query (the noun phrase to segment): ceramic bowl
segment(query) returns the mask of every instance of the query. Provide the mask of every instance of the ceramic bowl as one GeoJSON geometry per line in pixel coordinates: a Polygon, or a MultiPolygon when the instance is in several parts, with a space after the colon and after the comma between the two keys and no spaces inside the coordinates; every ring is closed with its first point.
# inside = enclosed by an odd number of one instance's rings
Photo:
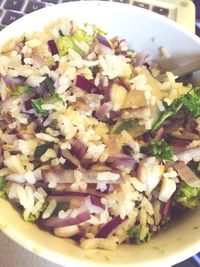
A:
{"type": "MultiPolygon", "coordinates": [[[[151,267],[170,266],[187,258],[197,253],[200,249],[200,210],[198,210],[188,213],[163,233],[158,234],[151,242],[140,246],[128,245],[119,245],[116,251],[94,250],[82,250],[76,243],[69,239],[64,239],[56,237],[49,233],[41,230],[34,224],[24,222],[18,213],[7,201],[0,199],[0,227],[6,234],[20,245],[38,255],[58,264],[68,267],[76,266],[81,267],[89,266],[94,267],[111,266],[120,267],[124,266],[151,267]]],[[[191,60],[200,54],[200,39],[194,35],[187,32],[176,24],[157,14],[130,5],[111,2],[104,2],[82,1],[80,2],[72,2],[42,9],[26,16],[13,23],[0,32],[0,46],[7,41],[26,32],[31,32],[42,29],[46,25],[60,17],[65,17],[73,19],[80,22],[86,22],[95,24],[102,27],[108,32],[110,36],[121,36],[128,40],[129,46],[138,51],[146,50],[155,58],[159,58],[159,47],[165,46],[171,56],[170,60],[161,62],[165,64],[169,64],[171,68],[191,60]]]]}

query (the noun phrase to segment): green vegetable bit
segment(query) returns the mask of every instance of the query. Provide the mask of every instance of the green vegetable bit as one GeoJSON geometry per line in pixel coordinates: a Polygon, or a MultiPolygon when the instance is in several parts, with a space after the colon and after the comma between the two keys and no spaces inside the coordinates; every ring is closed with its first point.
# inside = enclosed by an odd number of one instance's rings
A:
{"type": "Polygon", "coordinates": [[[62,100],[56,92],[55,86],[54,86],[53,82],[47,74],[45,81],[44,79],[43,83],[47,86],[49,93],[50,91],[51,97],[48,97],[43,100],[45,104],[46,103],[55,103],[56,101],[60,101],[62,100]]]}
{"type": "Polygon", "coordinates": [[[31,91],[30,87],[26,85],[21,85],[17,87],[15,91],[10,94],[13,96],[19,96],[31,91]]]}
{"type": "Polygon", "coordinates": [[[152,236],[150,232],[148,227],[140,224],[139,224],[135,226],[133,226],[130,230],[129,228],[128,234],[129,236],[135,243],[140,244],[148,242],[151,240],[152,236]]]}
{"type": "Polygon", "coordinates": [[[93,40],[93,36],[90,35],[85,32],[85,31],[81,29],[77,29],[73,34],[74,38],[79,41],[81,41],[79,42],[83,41],[88,44],[90,45],[91,44],[93,40]]]}
{"type": "Polygon", "coordinates": [[[118,125],[114,131],[114,134],[119,134],[124,130],[129,130],[131,129],[137,124],[138,120],[137,118],[132,118],[134,119],[129,119],[122,121],[122,123],[118,125]]]}
{"type": "Polygon", "coordinates": [[[193,89],[188,92],[188,93],[184,95],[179,98],[175,99],[171,105],[167,107],[166,108],[161,114],[158,119],[154,122],[152,128],[150,132],[153,133],[158,129],[160,128],[160,127],[163,123],[166,120],[171,116],[177,113],[181,108],[185,108],[189,115],[196,118],[196,117],[200,116],[200,88],[193,88],[193,89]]]}
{"type": "Polygon", "coordinates": [[[5,197],[7,185],[3,178],[4,177],[0,177],[0,197],[4,198],[5,197]]]}
{"type": "Polygon", "coordinates": [[[172,147],[167,144],[164,140],[157,141],[155,140],[156,141],[151,141],[147,147],[145,148],[143,148],[142,152],[150,156],[154,156],[159,159],[162,160],[168,160],[173,161],[173,154],[172,147]]]}
{"type": "Polygon", "coordinates": [[[48,205],[48,202],[44,202],[40,209],[34,214],[32,213],[31,212],[27,218],[25,218],[25,217],[24,215],[24,220],[27,222],[35,222],[39,217],[41,213],[45,211],[48,205]]]}
{"type": "Polygon", "coordinates": [[[176,101],[175,99],[171,105],[166,107],[166,109],[162,112],[157,120],[153,123],[152,128],[150,132],[151,132],[151,134],[155,132],[156,130],[160,128],[160,127],[163,123],[166,120],[171,116],[175,114],[180,110],[183,105],[183,103],[180,103],[176,98],[176,101]]]}
{"type": "Polygon", "coordinates": [[[55,94],[55,89],[54,85],[52,81],[49,77],[48,74],[43,82],[47,87],[51,95],[54,96],[55,94]]]}
{"type": "Polygon", "coordinates": [[[36,158],[40,158],[49,148],[53,148],[54,142],[47,142],[47,143],[37,146],[35,151],[34,156],[36,158]]]}
{"type": "Polygon", "coordinates": [[[175,196],[175,201],[183,206],[183,207],[191,209],[194,209],[198,207],[200,203],[200,188],[194,187],[192,187],[183,182],[179,185],[179,186],[175,196]]]}
{"type": "Polygon", "coordinates": [[[65,202],[64,203],[60,202],[62,203],[57,203],[57,205],[52,215],[53,216],[58,216],[58,214],[61,210],[66,211],[68,210],[69,206],[69,204],[65,202]]]}
{"type": "Polygon", "coordinates": [[[41,106],[42,106],[43,103],[44,105],[43,100],[42,98],[37,98],[39,99],[35,99],[31,100],[32,106],[35,110],[37,114],[45,114],[46,112],[47,111],[43,110],[41,106]]]}
{"type": "Polygon", "coordinates": [[[180,103],[182,103],[190,115],[195,118],[196,117],[200,116],[200,88],[195,88],[191,90],[186,94],[179,99],[180,103]]]}
{"type": "Polygon", "coordinates": [[[40,98],[31,100],[32,104],[32,106],[35,110],[37,114],[39,114],[43,115],[47,113],[47,111],[42,109],[42,105],[45,104],[53,104],[59,101],[62,101],[60,97],[59,97],[56,92],[55,94],[45,98],[44,99],[40,98]]]}
{"type": "Polygon", "coordinates": [[[79,48],[74,42],[72,37],[67,35],[59,37],[58,41],[58,45],[59,55],[62,56],[66,55],[68,52],[68,51],[70,48],[77,52],[78,54],[82,56],[84,55],[84,51],[79,48]]]}

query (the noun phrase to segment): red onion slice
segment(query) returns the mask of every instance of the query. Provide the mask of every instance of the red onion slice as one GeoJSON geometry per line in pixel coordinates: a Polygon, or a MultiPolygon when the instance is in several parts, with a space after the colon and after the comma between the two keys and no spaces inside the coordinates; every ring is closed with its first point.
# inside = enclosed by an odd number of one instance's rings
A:
{"type": "Polygon", "coordinates": [[[200,153],[200,147],[194,147],[196,148],[191,148],[181,152],[177,154],[176,155],[179,161],[183,161],[187,163],[194,159],[194,158],[199,157],[200,153]]]}
{"type": "Polygon", "coordinates": [[[59,61],[55,61],[54,65],[51,67],[51,70],[54,71],[59,67],[59,61]]]}
{"type": "Polygon", "coordinates": [[[47,219],[42,220],[40,221],[40,225],[47,227],[54,228],[58,227],[62,227],[74,225],[77,225],[86,221],[90,219],[90,214],[88,210],[84,210],[80,208],[80,213],[75,217],[68,216],[64,218],[55,217],[51,217],[47,219]]]}
{"type": "Polygon", "coordinates": [[[86,197],[85,201],[85,205],[88,209],[90,213],[101,213],[104,209],[105,211],[105,205],[101,203],[101,198],[96,196],[95,196],[90,195],[86,197]]]}
{"type": "Polygon", "coordinates": [[[82,140],[78,139],[76,139],[74,143],[71,145],[71,149],[72,155],[73,153],[76,157],[77,155],[77,158],[81,159],[85,154],[87,150],[87,146],[82,140]]]}
{"type": "MultiPolygon", "coordinates": [[[[58,49],[56,44],[54,40],[53,39],[48,41],[48,46],[50,51],[52,55],[57,55],[58,53],[58,49]]],[[[51,70],[55,71],[58,67],[59,66],[59,62],[57,61],[55,61],[55,63],[51,68],[51,70]]]]}
{"type": "Polygon", "coordinates": [[[117,230],[118,227],[128,219],[128,216],[127,216],[123,219],[122,220],[120,216],[119,216],[112,218],[109,222],[104,225],[97,234],[96,237],[97,238],[107,238],[110,234],[111,236],[113,232],[117,230]]]}
{"type": "Polygon", "coordinates": [[[95,86],[95,84],[89,80],[84,77],[80,75],[77,75],[76,79],[75,86],[89,93],[95,93],[99,92],[99,88],[95,86]]]}
{"type": "Polygon", "coordinates": [[[166,135],[165,138],[165,139],[170,145],[175,146],[180,146],[184,147],[188,145],[192,140],[192,139],[185,138],[182,136],[179,137],[170,135],[166,135]]]}
{"type": "Polygon", "coordinates": [[[8,75],[1,75],[2,78],[7,87],[12,88],[10,89],[15,90],[16,88],[14,81],[12,77],[8,75]]]}
{"type": "Polygon", "coordinates": [[[192,170],[183,162],[179,161],[180,162],[175,162],[174,165],[175,170],[177,171],[181,179],[187,184],[192,187],[200,187],[200,180],[192,170]]]}
{"type": "Polygon", "coordinates": [[[70,169],[74,169],[73,170],[78,168],[80,165],[80,161],[75,157],[67,150],[60,150],[60,153],[63,158],[66,159],[66,162],[65,162],[68,168],[69,167],[70,169]]]}
{"type": "Polygon", "coordinates": [[[100,107],[97,111],[96,109],[95,116],[96,118],[101,121],[106,121],[109,119],[105,116],[110,112],[112,107],[110,102],[106,103],[105,103],[102,105],[100,107]]]}
{"type": "Polygon", "coordinates": [[[45,83],[41,82],[39,86],[35,88],[35,92],[37,93],[38,97],[43,97],[47,95],[48,93],[49,92],[47,87],[45,83]]]}
{"type": "Polygon", "coordinates": [[[50,51],[52,55],[54,55],[58,54],[58,49],[56,44],[54,40],[53,39],[48,41],[48,46],[50,51]]]}
{"type": "Polygon", "coordinates": [[[110,166],[115,169],[121,170],[122,171],[126,169],[133,170],[137,167],[137,162],[134,158],[129,156],[125,154],[117,154],[119,155],[115,155],[108,158],[108,161],[112,163],[111,164],[110,166]]]}
{"type": "Polygon", "coordinates": [[[165,204],[162,212],[163,216],[164,221],[166,218],[167,220],[168,215],[169,216],[173,201],[173,198],[172,197],[170,198],[169,199],[165,204]]]}
{"type": "Polygon", "coordinates": [[[164,128],[162,127],[160,128],[159,128],[154,137],[153,140],[159,141],[163,138],[164,134],[164,128]]]}
{"type": "Polygon", "coordinates": [[[99,43],[107,47],[108,48],[112,49],[112,48],[108,40],[103,36],[98,34],[96,38],[99,43]]]}

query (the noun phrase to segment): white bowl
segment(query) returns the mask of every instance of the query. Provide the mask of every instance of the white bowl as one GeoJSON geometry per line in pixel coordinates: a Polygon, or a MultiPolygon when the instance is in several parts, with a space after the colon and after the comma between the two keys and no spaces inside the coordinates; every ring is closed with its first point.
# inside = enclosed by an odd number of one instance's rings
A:
{"type": "MultiPolygon", "coordinates": [[[[127,266],[147,267],[154,266],[169,266],[185,259],[197,253],[200,249],[200,209],[187,214],[185,218],[180,220],[166,231],[158,235],[150,242],[144,245],[137,246],[131,245],[120,245],[116,251],[92,250],[86,251],[81,249],[71,240],[58,238],[45,231],[40,230],[33,224],[24,222],[18,213],[7,201],[0,199],[0,227],[6,234],[19,244],[40,256],[61,265],[70,266],[91,266],[95,267],[106,266],[114,266],[118,267],[127,266]]],[[[200,39],[194,35],[190,34],[174,23],[154,13],[135,7],[129,5],[111,2],[73,2],[55,6],[40,10],[24,17],[15,22],[0,32],[0,43],[1,45],[11,38],[18,36],[24,33],[42,29],[42,27],[60,17],[67,17],[80,22],[87,22],[95,24],[104,28],[112,36],[118,35],[127,39],[130,47],[138,51],[147,50],[154,57],[158,57],[159,53],[158,50],[160,46],[166,47],[170,54],[174,57],[178,58],[173,65],[178,64],[186,60],[191,60],[200,54],[200,39]]]]}

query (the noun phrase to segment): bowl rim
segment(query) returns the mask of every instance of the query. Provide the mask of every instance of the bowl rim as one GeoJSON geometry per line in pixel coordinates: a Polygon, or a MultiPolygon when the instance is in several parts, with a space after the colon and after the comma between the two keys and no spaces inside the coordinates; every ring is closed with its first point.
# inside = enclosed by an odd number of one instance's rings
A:
{"type": "MultiPolygon", "coordinates": [[[[97,7],[99,6],[108,6],[108,7],[117,5],[122,6],[128,5],[123,3],[117,2],[91,1],[87,0],[85,1],[77,1],[58,4],[54,6],[49,6],[33,12],[21,18],[4,28],[0,33],[0,41],[2,36],[6,36],[12,32],[14,28],[20,26],[21,24],[34,19],[36,15],[41,16],[50,10],[54,9],[67,8],[68,5],[76,7],[85,6],[97,7]]],[[[200,239],[189,247],[186,248],[177,254],[175,255],[169,255],[164,257],[164,259],[167,260],[166,266],[162,259],[154,259],[153,264],[154,267],[158,267],[163,266],[169,267],[169,265],[178,263],[190,257],[199,252],[200,243],[200,239]]],[[[198,44],[200,45],[200,38],[196,35],[188,31],[179,25],[175,22],[170,20],[163,16],[155,13],[151,11],[147,10],[131,5],[132,9],[138,12],[142,15],[145,15],[158,21],[162,21],[167,24],[171,27],[175,28],[182,33],[192,39],[198,44]]],[[[67,265],[75,264],[77,267],[80,262],[82,266],[94,266],[94,263],[89,262],[85,263],[81,262],[73,257],[65,256],[61,258],[58,254],[54,253],[49,253],[49,251],[43,248],[43,253],[39,256],[54,263],[59,264],[65,265],[67,260],[67,265]]],[[[8,227],[0,229],[11,239],[22,247],[28,250],[33,253],[32,246],[29,245],[33,243],[33,241],[27,237],[28,242],[24,242],[24,239],[20,237],[19,233],[15,235],[12,235],[15,231],[12,224],[8,227]]],[[[143,267],[152,266],[148,263],[139,263],[138,266],[143,267]]],[[[104,263],[105,267],[106,266],[114,267],[112,263],[104,263]]],[[[102,266],[102,263],[95,263],[95,266],[102,266]]],[[[126,265],[131,267],[134,263],[126,263],[126,265]]],[[[119,267],[122,267],[122,264],[114,264],[119,267]]],[[[56,19],[49,20],[49,24],[56,19]]],[[[30,33],[35,31],[34,30],[30,31],[30,33]]],[[[44,25],[40,28],[43,29],[44,25]]],[[[5,42],[9,40],[8,38],[5,42]]]]}

